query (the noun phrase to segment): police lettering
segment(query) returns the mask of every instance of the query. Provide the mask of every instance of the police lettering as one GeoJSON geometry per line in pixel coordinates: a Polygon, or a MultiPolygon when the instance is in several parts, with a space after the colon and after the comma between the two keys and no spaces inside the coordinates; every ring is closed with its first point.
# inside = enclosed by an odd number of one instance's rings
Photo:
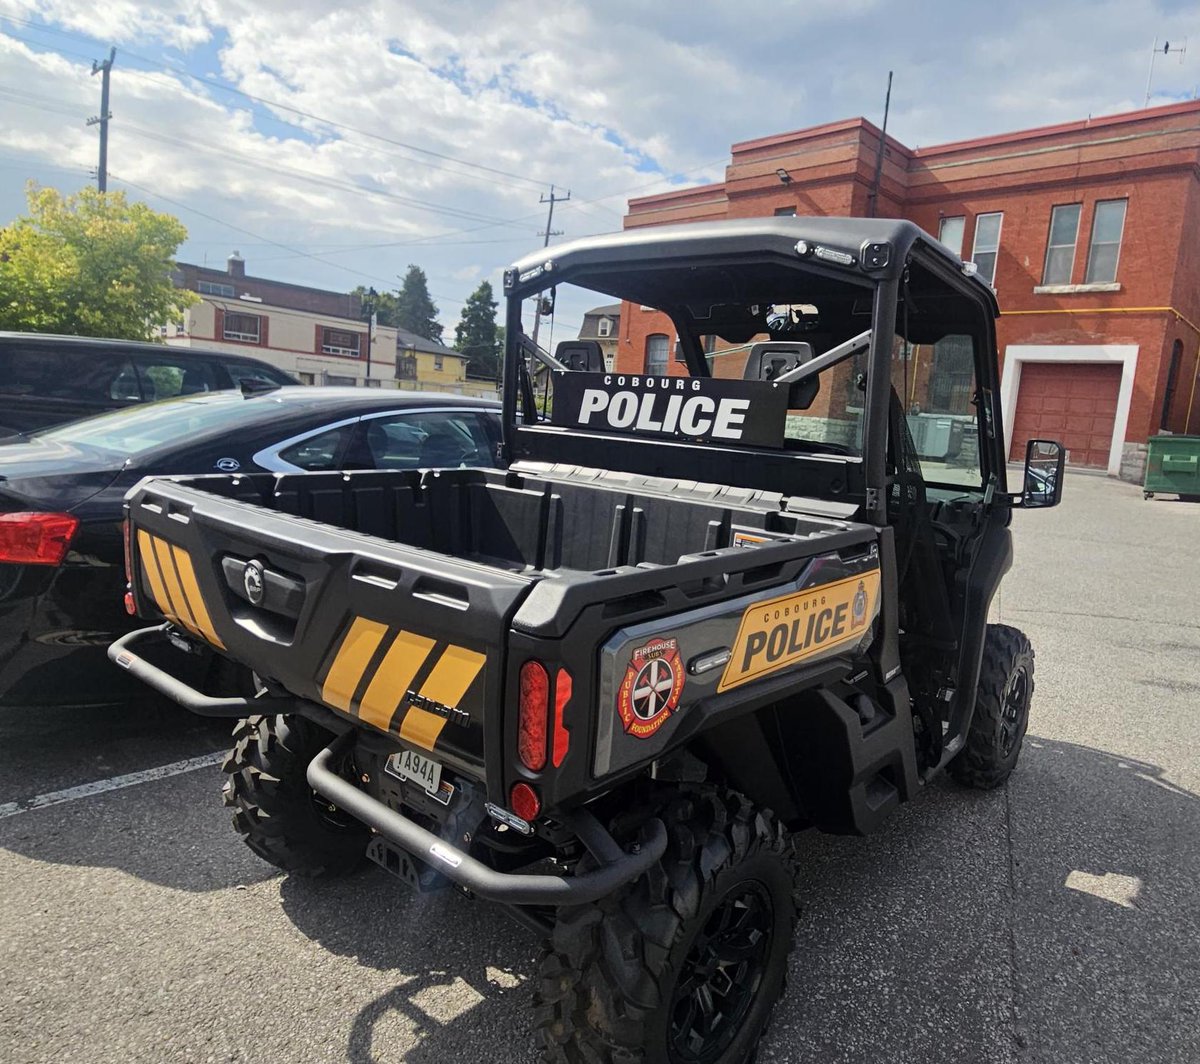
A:
{"type": "Polygon", "coordinates": [[[791,657],[845,635],[848,607],[845,601],[834,607],[826,607],[808,612],[807,616],[797,616],[790,620],[783,620],[770,629],[751,632],[746,640],[741,668],[742,673],[748,672],[759,657],[769,665],[786,656],[791,657]]]}
{"type": "Polygon", "coordinates": [[[709,436],[720,439],[737,440],[742,438],[750,399],[716,398],[704,395],[688,395],[687,391],[698,391],[700,382],[681,378],[644,378],[607,375],[604,384],[615,383],[620,390],[611,393],[599,388],[584,388],[578,415],[578,424],[586,426],[598,424],[609,428],[671,434],[679,433],[689,437],[709,436]],[[647,390],[639,392],[630,390],[639,386],[647,390]]]}

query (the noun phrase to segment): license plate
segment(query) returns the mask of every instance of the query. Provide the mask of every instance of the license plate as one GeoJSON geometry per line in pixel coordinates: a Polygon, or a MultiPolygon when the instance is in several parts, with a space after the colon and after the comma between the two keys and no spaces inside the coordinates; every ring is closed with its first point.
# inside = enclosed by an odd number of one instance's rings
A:
{"type": "Polygon", "coordinates": [[[395,776],[415,783],[431,795],[437,796],[441,781],[442,767],[438,762],[410,750],[405,750],[390,755],[386,764],[387,770],[395,776]]]}

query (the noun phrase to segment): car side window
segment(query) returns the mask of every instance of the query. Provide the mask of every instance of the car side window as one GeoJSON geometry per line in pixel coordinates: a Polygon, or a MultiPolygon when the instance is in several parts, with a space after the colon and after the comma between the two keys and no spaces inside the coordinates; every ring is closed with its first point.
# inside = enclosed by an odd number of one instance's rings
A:
{"type": "Polygon", "coordinates": [[[354,424],[348,424],[311,436],[292,445],[279,452],[279,458],[292,465],[308,471],[323,471],[342,468],[342,454],[354,428],[354,424]]]}
{"type": "Polygon", "coordinates": [[[430,411],[401,412],[364,420],[365,464],[379,470],[448,467],[483,467],[493,465],[495,446],[491,423],[495,421],[495,415],[480,411],[430,411]]]}
{"type": "Polygon", "coordinates": [[[0,394],[12,396],[64,400],[75,403],[95,404],[97,409],[105,409],[114,401],[141,401],[138,385],[131,361],[100,351],[57,351],[40,346],[7,351],[0,374],[0,394]]]}
{"type": "Polygon", "coordinates": [[[195,394],[217,390],[219,386],[211,363],[200,359],[174,359],[169,357],[153,355],[139,358],[137,369],[142,390],[145,401],[152,401],[184,395],[195,394]]]}

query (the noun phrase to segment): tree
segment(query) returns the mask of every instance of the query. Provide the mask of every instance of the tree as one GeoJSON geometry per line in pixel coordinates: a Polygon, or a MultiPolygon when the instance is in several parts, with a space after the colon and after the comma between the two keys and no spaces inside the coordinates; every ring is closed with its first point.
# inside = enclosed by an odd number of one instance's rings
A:
{"type": "Polygon", "coordinates": [[[183,310],[199,300],[195,293],[174,287],[171,278],[176,251],[187,235],[186,228],[173,216],[157,212],[143,203],[129,203],[122,192],[101,193],[88,187],[66,197],[53,188],[41,188],[31,181],[27,187],[28,213],[0,230],[0,329],[135,339],[155,339],[160,325],[181,321],[183,310]]]}
{"type": "Polygon", "coordinates": [[[443,343],[443,326],[436,320],[438,311],[429,294],[426,275],[420,267],[410,264],[395,301],[396,326],[438,343],[443,343]]]}
{"type": "MultiPolygon", "coordinates": [[[[398,317],[398,298],[396,294],[388,292],[381,292],[374,295],[374,301],[378,325],[395,327],[399,324],[398,317]]],[[[366,308],[372,298],[367,287],[360,285],[352,290],[352,295],[358,296],[364,309],[364,318],[366,315],[366,308]]]]}
{"type": "Polygon", "coordinates": [[[467,372],[473,376],[495,380],[500,377],[501,349],[496,321],[497,302],[494,298],[491,284],[485,279],[469,297],[465,304],[455,332],[455,349],[468,357],[467,372]]]}

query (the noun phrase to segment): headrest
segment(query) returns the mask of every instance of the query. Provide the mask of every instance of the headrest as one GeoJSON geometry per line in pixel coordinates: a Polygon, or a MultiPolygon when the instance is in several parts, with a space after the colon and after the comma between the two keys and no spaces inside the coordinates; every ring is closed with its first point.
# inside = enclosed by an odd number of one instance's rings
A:
{"type": "Polygon", "coordinates": [[[558,343],[555,353],[556,359],[565,365],[569,370],[576,371],[602,373],[605,369],[602,348],[598,340],[563,340],[558,343]]]}

